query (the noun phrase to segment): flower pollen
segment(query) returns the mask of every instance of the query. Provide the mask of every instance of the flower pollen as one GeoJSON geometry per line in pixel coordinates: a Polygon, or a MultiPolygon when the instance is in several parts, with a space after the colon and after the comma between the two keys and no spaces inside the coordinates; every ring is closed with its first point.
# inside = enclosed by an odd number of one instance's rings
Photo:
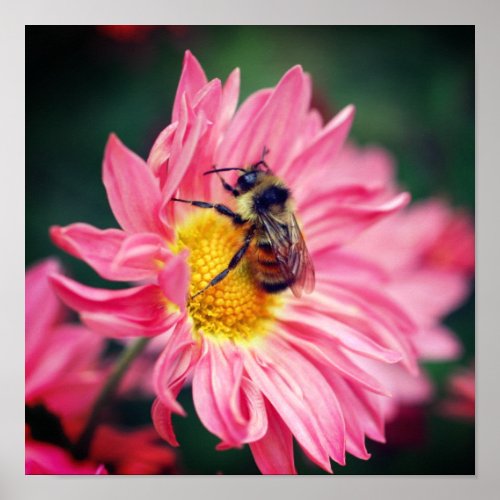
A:
{"type": "Polygon", "coordinates": [[[241,343],[247,343],[261,337],[270,330],[270,325],[274,318],[274,311],[282,303],[278,296],[266,293],[254,279],[248,260],[244,257],[235,269],[230,272],[223,280],[193,298],[196,293],[205,288],[212,279],[225,269],[233,256],[242,245],[244,237],[244,229],[233,225],[229,219],[210,211],[193,214],[178,230],[177,235],[176,250],[180,251],[186,248],[190,251],[188,262],[191,269],[191,281],[189,291],[188,310],[197,333],[210,336],[218,340],[230,340],[241,343]]]}

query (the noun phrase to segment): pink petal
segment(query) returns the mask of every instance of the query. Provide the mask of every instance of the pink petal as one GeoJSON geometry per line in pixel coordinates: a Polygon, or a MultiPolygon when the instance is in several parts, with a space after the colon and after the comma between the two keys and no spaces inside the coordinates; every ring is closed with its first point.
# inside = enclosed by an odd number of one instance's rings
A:
{"type": "Polygon", "coordinates": [[[205,74],[199,62],[198,61],[189,50],[186,50],[184,58],[182,72],[177,90],[172,113],[172,122],[178,121],[180,116],[181,103],[183,94],[186,94],[191,101],[196,94],[207,82],[205,74]]]}
{"type": "Polygon", "coordinates": [[[95,475],[107,475],[109,474],[106,468],[103,464],[102,464],[98,466],[96,470],[95,475]]]}
{"type": "Polygon", "coordinates": [[[158,272],[158,261],[163,260],[166,252],[167,252],[164,241],[159,235],[151,233],[138,233],[131,235],[116,229],[101,230],[86,224],[77,223],[65,227],[53,226],[50,230],[51,237],[55,244],[74,256],[80,258],[90,265],[103,278],[116,281],[136,281],[155,277],[158,272]]]}
{"type": "Polygon", "coordinates": [[[430,381],[422,370],[417,374],[410,374],[401,364],[393,365],[386,365],[373,362],[369,360],[361,360],[361,363],[365,365],[368,370],[373,373],[389,387],[392,394],[393,398],[397,404],[410,405],[421,404],[429,401],[433,393],[433,387],[430,381]]]}
{"type": "Polygon", "coordinates": [[[220,79],[213,79],[199,90],[191,100],[194,113],[196,114],[201,111],[203,111],[207,119],[211,122],[215,122],[218,117],[218,113],[220,109],[222,97],[222,85],[220,79]]]}
{"type": "Polygon", "coordinates": [[[389,201],[377,206],[364,206],[357,204],[337,204],[335,199],[331,206],[326,203],[316,205],[312,203],[302,209],[301,214],[309,250],[313,254],[327,247],[333,247],[345,244],[371,225],[383,218],[398,211],[409,203],[410,198],[408,193],[402,193],[389,201]]]}
{"type": "Polygon", "coordinates": [[[162,192],[161,216],[163,221],[173,224],[173,216],[174,204],[169,201],[178,189],[181,182],[194,182],[193,175],[188,172],[189,167],[195,164],[196,154],[200,139],[207,126],[207,120],[205,115],[202,111],[194,119],[187,117],[191,111],[187,102],[184,98],[181,117],[181,121],[173,144],[171,157],[169,162],[169,166],[162,192]],[[193,124],[188,127],[189,120],[194,120],[193,124]],[[187,130],[184,137],[182,130],[187,130]],[[169,211],[168,207],[169,202],[171,207],[169,211]]]}
{"type": "Polygon", "coordinates": [[[31,267],[26,271],[25,280],[25,339],[26,375],[28,376],[32,369],[35,367],[38,360],[46,346],[46,339],[48,334],[62,318],[63,314],[63,310],[62,305],[54,293],[48,278],[52,273],[60,272],[60,267],[58,263],[55,259],[48,259],[31,267]]]}
{"type": "Polygon", "coordinates": [[[392,329],[395,334],[407,336],[416,332],[416,325],[405,309],[388,294],[384,293],[384,291],[366,284],[351,282],[346,279],[338,279],[335,277],[322,276],[320,286],[322,291],[329,290],[336,300],[342,300],[351,301],[351,305],[360,309],[365,313],[366,317],[374,321],[378,320],[392,329]]]}
{"type": "Polygon", "coordinates": [[[184,311],[188,294],[190,279],[190,269],[187,263],[187,251],[184,251],[177,255],[173,255],[167,259],[163,268],[158,276],[158,282],[163,293],[168,300],[177,305],[184,311]]]}
{"type": "Polygon", "coordinates": [[[307,114],[303,132],[304,136],[304,144],[308,144],[321,130],[323,126],[323,119],[320,112],[315,109],[311,109],[307,114]]]}
{"type": "Polygon", "coordinates": [[[309,308],[296,306],[287,310],[284,316],[280,321],[286,330],[290,330],[303,339],[314,339],[314,343],[326,349],[336,349],[340,347],[370,358],[379,360],[388,363],[395,363],[401,360],[401,354],[392,350],[385,348],[368,337],[341,322],[334,319],[323,314],[319,314],[309,308]]]}
{"type": "MultiPolygon", "coordinates": [[[[351,359],[348,355],[342,348],[331,343],[329,344],[324,342],[319,345],[312,340],[316,331],[308,329],[312,336],[303,335],[304,339],[297,331],[289,327],[288,332],[280,332],[280,335],[284,338],[315,365],[325,365],[365,389],[384,396],[390,396],[387,386],[383,384],[351,359]]],[[[303,325],[303,329],[308,328],[303,325]]]]}
{"type": "MultiPolygon", "coordinates": [[[[203,173],[213,166],[214,158],[214,152],[223,135],[223,130],[232,116],[236,103],[239,84],[239,74],[236,70],[231,76],[225,87],[221,88],[221,82],[216,79],[210,82],[201,88],[190,103],[186,99],[186,106],[191,105],[193,118],[189,118],[190,114],[188,113],[189,122],[186,131],[191,130],[196,116],[205,117],[206,122],[203,126],[189,167],[184,177],[177,187],[179,196],[183,198],[205,200],[214,199],[211,192],[211,187],[215,186],[220,189],[220,184],[217,178],[204,177],[203,173]]],[[[187,206],[176,205],[176,213],[186,211],[187,206]]],[[[175,156],[173,152],[171,164],[175,164],[175,156]]],[[[182,140],[187,141],[187,131],[182,140]]],[[[185,115],[184,111],[181,115],[181,121],[185,115]]]]}
{"type": "Polygon", "coordinates": [[[396,273],[421,266],[423,256],[427,253],[439,236],[446,224],[447,210],[441,201],[430,200],[426,202],[417,202],[405,210],[383,220],[363,233],[355,240],[350,243],[349,248],[357,253],[370,259],[391,273],[396,273]]]}
{"type": "Polygon", "coordinates": [[[167,468],[172,466],[175,462],[175,455],[172,450],[159,441],[156,431],[149,427],[125,431],[106,425],[100,425],[97,430],[92,443],[90,454],[95,460],[113,464],[115,473],[120,475],[139,474],[159,474],[167,468]]]}
{"type": "Polygon", "coordinates": [[[221,138],[225,132],[236,110],[238,102],[240,86],[240,70],[237,68],[232,71],[225,83],[222,90],[222,100],[220,113],[217,126],[221,138]]]}
{"type": "Polygon", "coordinates": [[[343,419],[337,400],[323,377],[315,367],[295,350],[276,338],[266,343],[265,349],[259,349],[259,353],[245,351],[245,367],[254,381],[269,400],[310,458],[321,467],[330,472],[329,454],[339,463],[344,464],[344,455],[345,431],[343,419]]]}
{"type": "MultiPolygon", "coordinates": [[[[161,185],[167,201],[175,190],[178,194],[181,198],[192,199],[208,199],[210,181],[202,175],[213,164],[213,151],[219,136],[217,129],[217,122],[222,100],[222,89],[220,80],[216,79],[204,85],[191,100],[185,94],[182,103],[179,127],[172,143],[171,156],[168,163],[167,175],[161,185]],[[179,172],[184,172],[181,178],[179,172]]],[[[175,205],[178,210],[186,210],[187,206],[175,205]]]]}
{"type": "Polygon", "coordinates": [[[334,171],[335,175],[329,176],[328,180],[336,186],[340,185],[361,184],[370,189],[384,189],[388,195],[394,195],[398,188],[394,185],[395,173],[395,162],[393,157],[384,149],[372,146],[360,148],[348,143],[345,144],[335,162],[334,171]]]}
{"type": "Polygon", "coordinates": [[[70,307],[78,311],[83,321],[98,333],[108,336],[116,337],[137,336],[150,336],[157,335],[166,331],[177,321],[178,315],[174,313],[169,313],[167,309],[168,304],[157,285],[149,285],[121,290],[110,290],[91,288],[57,274],[50,278],[59,297],[70,307]]]}
{"type": "Polygon", "coordinates": [[[451,376],[449,382],[449,389],[452,395],[440,405],[440,413],[444,416],[453,418],[464,419],[471,422],[475,417],[475,394],[476,390],[475,375],[473,368],[468,370],[460,371],[451,376]]]}
{"type": "Polygon", "coordinates": [[[46,400],[47,393],[53,390],[54,386],[63,386],[71,381],[71,376],[75,375],[82,379],[84,378],[83,371],[88,369],[91,364],[97,360],[104,346],[102,339],[80,326],[65,323],[46,332],[45,339],[46,346],[42,356],[37,357],[37,362],[30,374],[26,376],[25,397],[27,401],[34,400],[43,396],[46,400]]]}
{"type": "Polygon", "coordinates": [[[316,252],[314,258],[314,265],[316,272],[320,279],[324,275],[329,275],[359,283],[370,283],[373,285],[387,286],[391,277],[385,270],[372,260],[359,256],[348,250],[325,247],[322,251],[316,252]]]}
{"type": "Polygon", "coordinates": [[[329,188],[327,182],[322,176],[316,177],[311,175],[307,177],[313,181],[301,182],[294,191],[294,196],[299,202],[297,213],[312,217],[311,213],[318,214],[322,208],[326,209],[330,208],[332,214],[339,210],[342,211],[359,208],[364,209],[374,207],[375,203],[380,202],[381,189],[368,188],[361,184],[349,184],[338,186],[334,185],[329,188]],[[314,197],[309,196],[311,192],[314,192],[314,197]]]}
{"type": "Polygon", "coordinates": [[[157,235],[152,233],[136,233],[126,238],[120,248],[115,258],[111,264],[111,270],[117,273],[126,270],[135,278],[129,277],[130,281],[151,279],[157,274],[161,262],[165,261],[172,257],[171,251],[167,249],[164,239],[157,235]]]}
{"type": "Polygon", "coordinates": [[[365,434],[371,439],[385,444],[385,430],[384,403],[391,400],[391,398],[380,396],[368,391],[363,390],[362,388],[352,382],[346,381],[351,390],[354,394],[356,399],[360,402],[363,409],[361,415],[364,414],[363,424],[365,434]]]}
{"type": "Polygon", "coordinates": [[[253,108],[254,115],[248,116],[249,120],[246,126],[235,130],[231,123],[217,156],[217,163],[224,166],[239,166],[248,165],[259,160],[265,145],[270,151],[266,160],[273,169],[282,162],[292,146],[297,134],[298,128],[303,122],[308,105],[307,100],[308,89],[304,75],[300,66],[295,66],[284,75],[265,104],[260,110],[253,108]]]}
{"type": "Polygon", "coordinates": [[[85,261],[90,265],[102,276],[107,274],[110,262],[114,259],[120,247],[127,235],[124,231],[117,229],[113,229],[101,230],[87,224],[77,223],[65,227],[57,226],[50,227],[50,236],[53,242],[61,248],[70,254],[85,261]]]}
{"type": "Polygon", "coordinates": [[[197,366],[193,379],[193,399],[197,413],[206,428],[221,439],[226,445],[237,445],[241,443],[239,435],[233,436],[225,418],[218,406],[217,395],[221,399],[229,400],[231,393],[231,389],[230,385],[239,384],[241,380],[242,370],[241,359],[235,357],[235,361],[239,363],[239,379],[221,380],[217,370],[225,370],[227,375],[232,375],[229,371],[229,365],[217,346],[211,347],[212,342],[206,341],[204,344],[204,351],[197,366]],[[212,359],[215,357],[219,359],[212,359]]]}
{"type": "Polygon", "coordinates": [[[155,176],[159,177],[162,167],[166,166],[171,154],[173,140],[178,126],[178,122],[174,122],[166,127],[158,136],[155,141],[149,154],[147,161],[148,164],[155,176]]]}
{"type": "Polygon", "coordinates": [[[447,225],[429,250],[426,256],[427,264],[435,267],[469,274],[474,272],[475,264],[475,242],[473,221],[471,215],[458,210],[454,212],[449,210],[447,225]]]}
{"type": "Polygon", "coordinates": [[[212,110],[206,108],[205,103],[202,108],[200,103],[196,109],[202,109],[213,122],[200,144],[197,160],[189,170],[189,175],[179,185],[179,190],[185,198],[192,199],[217,200],[226,195],[219,181],[214,177],[203,177],[203,172],[209,169],[214,163],[214,153],[223,138],[236,109],[238,101],[240,82],[240,69],[235,69],[229,76],[222,89],[216,88],[220,95],[215,94],[212,99],[214,103],[219,103],[218,110],[212,104],[212,110]]]}
{"type": "Polygon", "coordinates": [[[53,385],[43,393],[43,403],[51,412],[56,414],[63,419],[70,418],[68,419],[77,418],[86,413],[95,401],[101,388],[105,382],[105,373],[98,373],[87,370],[77,375],[65,376],[64,383],[57,385],[53,385]]]}
{"type": "Polygon", "coordinates": [[[159,435],[172,446],[177,447],[179,444],[175,435],[171,419],[172,415],[172,411],[167,407],[157,398],[153,403],[151,411],[152,420],[155,428],[159,435]]]}
{"type": "Polygon", "coordinates": [[[475,377],[475,373],[473,369],[466,370],[457,372],[451,376],[449,382],[450,390],[457,396],[461,396],[470,399],[475,399],[476,386],[475,377]]]}
{"type": "Polygon", "coordinates": [[[26,468],[26,474],[47,475],[88,475],[101,474],[105,473],[102,465],[98,466],[89,460],[79,461],[74,460],[67,451],[54,445],[35,441],[30,439],[26,444],[25,462],[26,468]]]}
{"type": "Polygon", "coordinates": [[[384,422],[381,410],[374,405],[372,401],[365,397],[367,393],[353,384],[344,379],[332,370],[323,370],[321,371],[337,396],[343,412],[346,425],[346,450],[355,456],[362,459],[367,459],[371,456],[367,451],[365,445],[365,434],[379,441],[384,441],[384,422]],[[358,388],[353,391],[353,387],[358,388]]]}
{"type": "Polygon", "coordinates": [[[80,312],[80,321],[96,333],[106,337],[117,338],[145,337],[160,335],[168,330],[171,326],[175,324],[177,315],[174,314],[169,316],[168,320],[161,324],[152,326],[150,321],[129,320],[128,318],[124,318],[117,315],[102,313],[94,313],[80,312]]]}
{"type": "Polygon", "coordinates": [[[365,286],[344,281],[335,283],[327,276],[321,276],[317,281],[314,299],[308,297],[302,298],[311,309],[320,311],[370,337],[379,344],[400,353],[403,357],[401,362],[411,371],[417,372],[416,353],[410,337],[416,333],[416,325],[401,307],[386,295],[365,286]]]}
{"type": "Polygon", "coordinates": [[[232,449],[240,449],[244,446],[243,445],[239,445],[228,443],[222,441],[216,445],[215,449],[218,451],[226,451],[232,449]]]}
{"type": "Polygon", "coordinates": [[[458,359],[463,353],[463,347],[460,341],[454,333],[444,326],[440,325],[420,330],[413,340],[417,350],[419,357],[425,360],[434,360],[438,361],[458,359]]]}
{"type": "Polygon", "coordinates": [[[191,327],[187,321],[180,320],[173,332],[167,341],[165,348],[156,363],[153,375],[153,381],[156,393],[163,406],[169,411],[182,415],[186,414],[175,398],[198,360],[200,353],[192,336],[191,327]]]}
{"type": "Polygon", "coordinates": [[[131,233],[140,232],[150,232],[165,235],[165,230],[159,219],[160,191],[156,181],[151,171],[143,160],[123,145],[113,133],[109,139],[106,147],[103,166],[103,180],[107,193],[109,202],[116,219],[124,230],[131,233]]]}
{"type": "Polygon", "coordinates": [[[234,117],[231,121],[221,144],[217,151],[215,161],[216,165],[220,167],[237,166],[242,165],[231,164],[227,163],[231,160],[230,156],[237,147],[240,137],[248,126],[257,113],[261,110],[269,99],[273,91],[272,89],[263,89],[249,96],[238,109],[234,117]]]}
{"type": "Polygon", "coordinates": [[[417,324],[424,327],[431,325],[455,309],[463,303],[469,293],[470,285],[468,278],[458,273],[424,268],[415,270],[414,272],[400,273],[392,282],[389,289],[391,296],[406,309],[417,324]]]}
{"type": "MultiPolygon", "coordinates": [[[[335,294],[337,299],[347,306],[347,310],[341,310],[346,306],[341,306],[337,312],[332,314],[322,307],[323,312],[330,315],[372,338],[375,342],[401,354],[401,361],[411,373],[417,373],[418,369],[415,346],[413,344],[413,338],[417,331],[417,326],[402,307],[393,300],[386,294],[366,285],[356,284],[350,284],[345,280],[335,286],[335,294]],[[350,312],[349,307],[353,308],[350,312]]],[[[334,290],[330,288],[330,295],[334,290]]]]}
{"type": "MultiPolygon", "coordinates": [[[[285,171],[281,172],[281,175],[286,178],[290,186],[295,186],[301,176],[305,180],[314,173],[313,177],[317,176],[319,171],[324,173],[328,167],[330,175],[335,175],[334,162],[348,135],[353,122],[355,110],[354,106],[349,105],[337,114],[323,129],[313,140],[311,144],[296,157],[285,171]]],[[[300,190],[294,190],[295,195],[300,204],[300,190]]],[[[310,190],[305,194],[310,194],[310,190]]]]}
{"type": "Polygon", "coordinates": [[[204,352],[197,365],[193,378],[193,399],[196,410],[201,420],[207,429],[216,435],[227,445],[239,446],[243,443],[258,440],[265,434],[267,427],[267,418],[262,395],[250,380],[243,377],[243,362],[236,348],[228,343],[220,345],[210,340],[204,340],[204,352]]]}
{"type": "Polygon", "coordinates": [[[268,421],[268,428],[266,434],[259,440],[250,443],[250,447],[255,461],[262,474],[297,474],[295,467],[294,460],[293,443],[292,434],[272,405],[265,399],[268,421]]]}
{"type": "Polygon", "coordinates": [[[140,317],[144,315],[146,311],[150,314],[154,312],[161,303],[161,293],[158,287],[153,285],[148,285],[118,290],[98,289],[85,286],[71,279],[58,274],[54,274],[50,278],[58,295],[62,297],[69,306],[78,311],[87,312],[104,312],[121,314],[126,308],[126,313],[128,317],[140,317]]]}

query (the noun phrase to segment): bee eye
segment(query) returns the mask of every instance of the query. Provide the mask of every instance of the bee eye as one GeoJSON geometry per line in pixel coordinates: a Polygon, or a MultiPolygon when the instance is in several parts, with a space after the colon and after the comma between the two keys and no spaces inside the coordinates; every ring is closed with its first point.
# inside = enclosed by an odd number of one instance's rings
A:
{"type": "Polygon", "coordinates": [[[249,172],[244,174],[239,177],[237,182],[242,191],[247,191],[252,188],[255,184],[257,179],[257,175],[256,172],[249,172]]]}

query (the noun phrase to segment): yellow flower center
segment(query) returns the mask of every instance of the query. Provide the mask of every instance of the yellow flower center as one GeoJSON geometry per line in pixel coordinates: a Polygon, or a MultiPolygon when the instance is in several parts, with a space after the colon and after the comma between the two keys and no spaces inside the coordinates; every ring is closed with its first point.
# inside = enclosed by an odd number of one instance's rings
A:
{"type": "Polygon", "coordinates": [[[275,315],[275,310],[283,302],[279,297],[265,292],[255,280],[250,264],[246,257],[221,281],[193,298],[195,294],[206,287],[213,278],[226,269],[231,259],[243,243],[245,230],[234,225],[231,220],[210,210],[200,210],[184,222],[177,231],[176,251],[188,248],[190,253],[188,260],[191,270],[191,281],[189,291],[188,310],[197,333],[210,336],[219,340],[230,340],[241,343],[246,343],[262,337],[269,331],[275,315]]]}

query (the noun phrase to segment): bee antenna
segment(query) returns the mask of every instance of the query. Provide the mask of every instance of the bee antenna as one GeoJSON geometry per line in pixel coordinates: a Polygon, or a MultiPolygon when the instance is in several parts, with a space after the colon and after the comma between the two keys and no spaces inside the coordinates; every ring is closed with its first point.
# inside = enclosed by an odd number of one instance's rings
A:
{"type": "Polygon", "coordinates": [[[242,168],[223,168],[219,169],[214,169],[204,172],[203,175],[206,175],[218,172],[228,171],[237,170],[244,172],[246,172],[246,170],[242,168]]]}
{"type": "Polygon", "coordinates": [[[264,160],[265,156],[271,151],[265,146],[264,146],[261,157],[259,161],[253,164],[251,168],[254,170],[258,170],[260,165],[264,166],[268,172],[272,172],[269,166],[264,160]]]}

